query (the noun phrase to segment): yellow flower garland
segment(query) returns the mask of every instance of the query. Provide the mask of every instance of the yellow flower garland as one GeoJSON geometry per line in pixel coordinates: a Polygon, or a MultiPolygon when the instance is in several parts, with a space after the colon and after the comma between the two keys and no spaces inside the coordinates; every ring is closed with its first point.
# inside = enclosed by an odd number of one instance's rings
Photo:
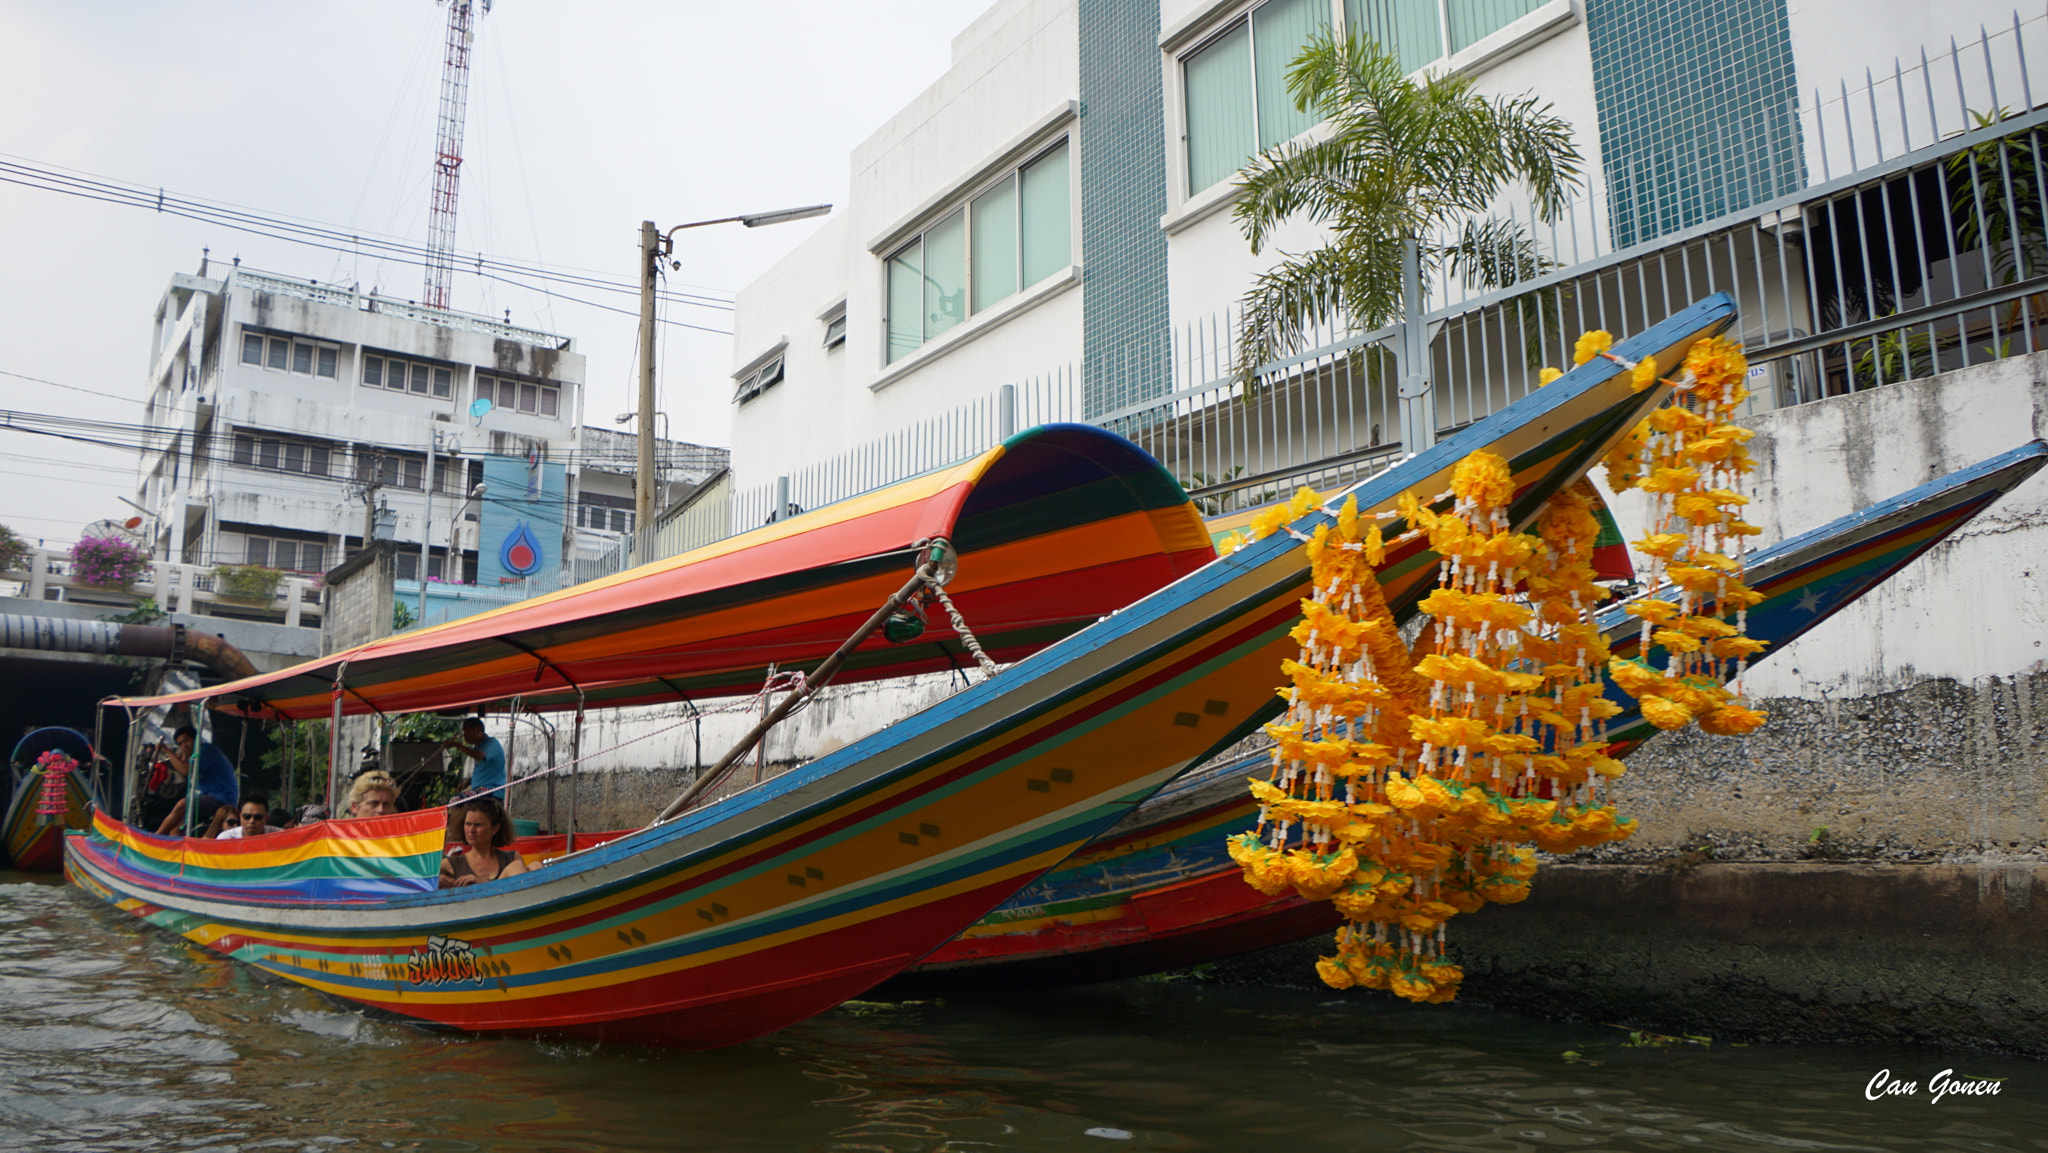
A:
{"type": "MultiPolygon", "coordinates": [[[[1636,827],[1601,799],[1602,782],[1623,774],[1605,739],[1605,722],[1621,710],[1605,697],[1607,671],[1661,728],[1698,717],[1708,732],[1747,732],[1763,719],[1722,688],[1719,677],[1762,646],[1741,635],[1740,612],[1756,599],[1740,581],[1740,538],[1752,530],[1731,515],[1744,499],[1731,486],[1749,468],[1741,431],[1728,424],[1744,370],[1739,350],[1718,341],[1687,357],[1680,410],[1662,409],[1610,455],[1618,488],[1634,483],[1659,494],[1659,522],[1640,546],[1685,591],[1680,604],[1644,601],[1629,610],[1644,620],[1644,638],[1673,654],[1665,673],[1612,657],[1591,614],[1608,592],[1593,580],[1596,494],[1584,480],[1549,500],[1532,535],[1512,531],[1506,515],[1515,487],[1505,459],[1475,452],[1453,470],[1450,510],[1441,513],[1404,493],[1397,508],[1406,531],[1392,543],[1351,501],[1306,543],[1315,586],[1293,635],[1301,656],[1283,663],[1288,714],[1266,729],[1276,742],[1270,779],[1249,782],[1261,807],[1257,829],[1229,839],[1229,854],[1260,892],[1330,900],[1347,921],[1317,972],[1331,986],[1383,988],[1410,1000],[1441,1002],[1454,998],[1463,972],[1444,957],[1444,923],[1458,913],[1525,899],[1536,868],[1535,848],[1559,854],[1628,837],[1636,827]],[[1440,587],[1420,605],[1430,620],[1413,652],[1402,641],[1377,579],[1388,545],[1422,537],[1441,559],[1440,587]],[[1714,613],[1737,613],[1733,626],[1714,613]]],[[[1315,493],[1303,488],[1291,503],[1255,519],[1248,540],[1271,535],[1315,506],[1315,493]]],[[[1611,355],[1607,333],[1590,333],[1578,343],[1578,362],[1611,355]]],[[[1627,365],[1639,389],[1655,380],[1655,362],[1627,365]]]]}

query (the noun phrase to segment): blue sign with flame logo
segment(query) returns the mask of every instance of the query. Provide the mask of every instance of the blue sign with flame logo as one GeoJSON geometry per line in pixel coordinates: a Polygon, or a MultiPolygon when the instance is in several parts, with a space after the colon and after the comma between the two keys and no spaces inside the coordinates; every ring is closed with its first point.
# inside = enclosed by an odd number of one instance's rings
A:
{"type": "Polygon", "coordinates": [[[499,560],[506,570],[516,576],[523,577],[530,576],[539,571],[545,561],[542,546],[529,527],[528,522],[522,519],[516,522],[511,532],[507,534],[501,546],[499,560]]]}

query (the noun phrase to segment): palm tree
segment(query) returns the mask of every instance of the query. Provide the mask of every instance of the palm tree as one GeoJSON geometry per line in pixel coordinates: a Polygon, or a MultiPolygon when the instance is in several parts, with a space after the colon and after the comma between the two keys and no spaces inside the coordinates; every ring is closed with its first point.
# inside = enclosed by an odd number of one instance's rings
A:
{"type": "MultiPolygon", "coordinates": [[[[1531,190],[1538,219],[1554,220],[1580,182],[1580,156],[1571,140],[1571,126],[1534,97],[1492,98],[1474,95],[1469,78],[1452,75],[1410,81],[1394,57],[1364,38],[1339,42],[1325,31],[1312,38],[1287,74],[1288,89],[1298,107],[1329,123],[1313,140],[1279,145],[1256,156],[1239,175],[1243,191],[1233,213],[1254,254],[1263,250],[1282,223],[1299,216],[1328,227],[1332,238],[1320,248],[1287,258],[1260,277],[1242,301],[1242,325],[1235,372],[1249,389],[1256,386],[1259,367],[1297,348],[1311,327],[1343,318],[1369,331],[1406,316],[1419,320],[1421,273],[1441,267],[1479,287],[1501,287],[1529,279],[1552,266],[1512,222],[1473,220],[1516,181],[1531,190]]],[[[1404,441],[1412,452],[1433,439],[1434,420],[1412,426],[1404,405],[1404,441]]],[[[1413,335],[1407,356],[1427,348],[1413,335]]]]}

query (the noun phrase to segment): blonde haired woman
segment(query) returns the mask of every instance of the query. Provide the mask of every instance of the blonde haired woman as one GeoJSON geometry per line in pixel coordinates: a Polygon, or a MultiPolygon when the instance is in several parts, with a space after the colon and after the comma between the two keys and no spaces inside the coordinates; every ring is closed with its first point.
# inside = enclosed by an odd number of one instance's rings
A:
{"type": "Polygon", "coordinates": [[[399,787],[395,779],[387,771],[373,770],[357,777],[350,789],[346,810],[350,817],[360,818],[390,815],[398,812],[399,787]]]}

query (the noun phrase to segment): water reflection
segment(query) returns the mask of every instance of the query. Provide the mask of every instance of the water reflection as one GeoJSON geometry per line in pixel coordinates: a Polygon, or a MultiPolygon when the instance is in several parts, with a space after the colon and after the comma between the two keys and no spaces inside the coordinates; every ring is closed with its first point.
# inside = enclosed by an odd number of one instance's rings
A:
{"type": "Polygon", "coordinates": [[[29,1149],[790,1150],[961,1153],[994,1150],[1541,1150],[1576,1147],[1658,1150],[2048,1150],[2048,1064],[1930,1050],[1796,1047],[1628,1049],[1613,1029],[1548,1024],[1467,1007],[1416,1007],[1299,991],[1146,982],[985,1002],[857,1004],[760,1041],[705,1055],[543,1041],[480,1041],[431,1035],[371,1020],[152,932],[55,884],[0,878],[0,1147],[29,1149]],[[2008,1079],[2001,1097],[1864,1101],[1862,1086],[1880,1067],[1921,1079],[1942,1068],[2008,1079]],[[1600,1063],[1566,1062],[1569,1049],[1600,1063]]]}

